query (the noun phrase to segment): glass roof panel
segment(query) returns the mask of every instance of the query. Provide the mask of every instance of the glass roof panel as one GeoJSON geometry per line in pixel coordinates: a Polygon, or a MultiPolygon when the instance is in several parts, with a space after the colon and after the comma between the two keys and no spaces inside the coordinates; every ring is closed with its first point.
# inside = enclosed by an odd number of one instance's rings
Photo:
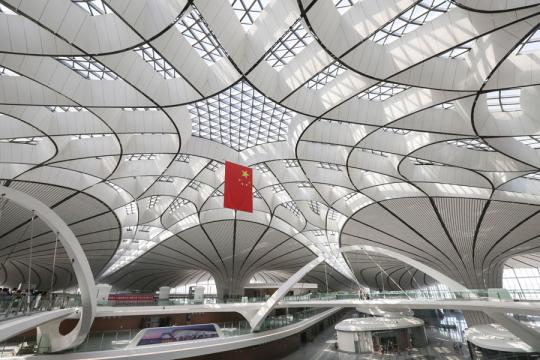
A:
{"type": "Polygon", "coordinates": [[[337,61],[335,61],[313,77],[306,84],[307,88],[312,89],[318,90],[322,88],[327,84],[346,71],[346,68],[337,61]]]}
{"type": "Polygon", "coordinates": [[[289,123],[294,113],[268,99],[245,81],[240,81],[225,91],[212,97],[187,106],[192,118],[192,135],[221,143],[238,151],[257,145],[285,140],[289,123]]]}
{"type": "Polygon", "coordinates": [[[382,45],[388,44],[396,40],[405,34],[410,32],[448,11],[450,8],[456,6],[447,0],[422,0],[411,8],[401,14],[396,18],[387,24],[380,30],[375,33],[370,39],[375,42],[382,45]]]}
{"type": "Polygon", "coordinates": [[[208,25],[198,10],[198,9],[193,6],[190,12],[180,18],[176,23],[177,28],[197,52],[207,63],[211,64],[217,61],[226,55],[214,34],[211,31],[208,25]]]}
{"type": "Polygon", "coordinates": [[[267,4],[268,4],[269,0],[229,0],[234,11],[240,21],[241,24],[246,28],[253,24],[267,4]]]}
{"type": "Polygon", "coordinates": [[[288,63],[310,43],[313,41],[313,37],[310,32],[306,30],[302,21],[299,18],[293,25],[275,45],[271,48],[269,53],[265,59],[270,65],[278,70],[288,63]]]}
{"type": "Polygon", "coordinates": [[[153,69],[165,79],[170,79],[179,77],[179,75],[171,64],[164,59],[152,46],[147,43],[134,49],[135,53],[142,57],[144,61],[150,65],[153,69]]]}
{"type": "Polygon", "coordinates": [[[106,67],[96,60],[91,57],[87,56],[62,56],[60,57],[56,57],[56,61],[57,60],[64,65],[77,73],[84,78],[90,80],[114,80],[118,79],[118,75],[111,70],[106,67]]]}
{"type": "Polygon", "coordinates": [[[74,3],[87,12],[92,16],[96,16],[108,14],[112,13],[112,10],[108,6],[108,5],[101,0],[70,0],[74,3]]]}

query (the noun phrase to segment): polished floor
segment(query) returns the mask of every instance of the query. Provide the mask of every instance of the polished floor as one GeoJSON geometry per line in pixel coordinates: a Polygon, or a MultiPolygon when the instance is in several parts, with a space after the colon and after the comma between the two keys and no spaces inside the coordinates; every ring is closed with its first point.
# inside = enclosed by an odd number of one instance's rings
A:
{"type": "Polygon", "coordinates": [[[413,349],[410,355],[405,352],[397,353],[388,353],[383,356],[379,354],[354,354],[342,352],[334,350],[334,344],[336,340],[336,334],[332,326],[331,326],[318,335],[313,341],[306,344],[293,353],[281,359],[284,360],[354,360],[360,359],[364,360],[379,359],[401,359],[405,360],[409,359],[450,360],[463,360],[470,359],[467,351],[466,344],[462,342],[462,332],[459,330],[456,331],[433,328],[428,329],[427,333],[429,341],[429,346],[422,349],[413,349]],[[459,351],[459,343],[463,344],[459,351]],[[453,348],[455,343],[456,349],[453,348]]]}

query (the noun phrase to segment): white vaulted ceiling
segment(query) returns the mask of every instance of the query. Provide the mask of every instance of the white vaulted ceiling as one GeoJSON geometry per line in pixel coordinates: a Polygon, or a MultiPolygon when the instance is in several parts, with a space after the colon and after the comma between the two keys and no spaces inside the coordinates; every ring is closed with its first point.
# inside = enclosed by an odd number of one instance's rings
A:
{"type": "MultiPolygon", "coordinates": [[[[333,288],[348,288],[355,282],[378,288],[413,288],[433,284],[432,278],[388,257],[358,253],[339,254],[340,246],[365,244],[395,250],[422,262],[471,287],[500,286],[503,263],[509,258],[539,251],[540,193],[540,0],[471,0],[72,0],[0,0],[0,182],[28,193],[50,205],[71,226],[83,246],[97,279],[121,288],[147,290],[214,277],[218,286],[233,287],[254,277],[282,280],[317,256],[325,256],[328,268],[318,267],[304,281],[327,283],[333,288]],[[238,162],[254,168],[254,212],[250,214],[223,209],[224,161],[238,162]]],[[[0,280],[12,287],[25,280],[30,243],[29,212],[2,201],[0,224],[0,280]]],[[[34,278],[42,287],[50,283],[54,236],[38,219],[33,230],[34,278]]],[[[56,287],[70,286],[75,281],[65,254],[60,248],[56,287]]]]}

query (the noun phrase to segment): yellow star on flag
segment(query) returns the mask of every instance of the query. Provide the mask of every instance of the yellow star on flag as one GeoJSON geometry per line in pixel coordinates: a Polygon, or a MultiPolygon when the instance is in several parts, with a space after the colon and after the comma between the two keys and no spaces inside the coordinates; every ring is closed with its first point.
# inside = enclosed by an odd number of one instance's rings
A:
{"type": "Polygon", "coordinates": [[[244,177],[249,177],[248,171],[243,170],[241,176],[244,177]]]}

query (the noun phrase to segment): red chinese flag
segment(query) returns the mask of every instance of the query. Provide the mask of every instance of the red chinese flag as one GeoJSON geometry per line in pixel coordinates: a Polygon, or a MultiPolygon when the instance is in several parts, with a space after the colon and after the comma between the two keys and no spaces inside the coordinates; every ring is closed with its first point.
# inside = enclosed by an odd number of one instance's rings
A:
{"type": "Polygon", "coordinates": [[[253,209],[252,176],[253,173],[251,168],[240,165],[227,161],[225,164],[225,175],[224,198],[224,207],[227,208],[243,211],[252,213],[253,209]]]}

